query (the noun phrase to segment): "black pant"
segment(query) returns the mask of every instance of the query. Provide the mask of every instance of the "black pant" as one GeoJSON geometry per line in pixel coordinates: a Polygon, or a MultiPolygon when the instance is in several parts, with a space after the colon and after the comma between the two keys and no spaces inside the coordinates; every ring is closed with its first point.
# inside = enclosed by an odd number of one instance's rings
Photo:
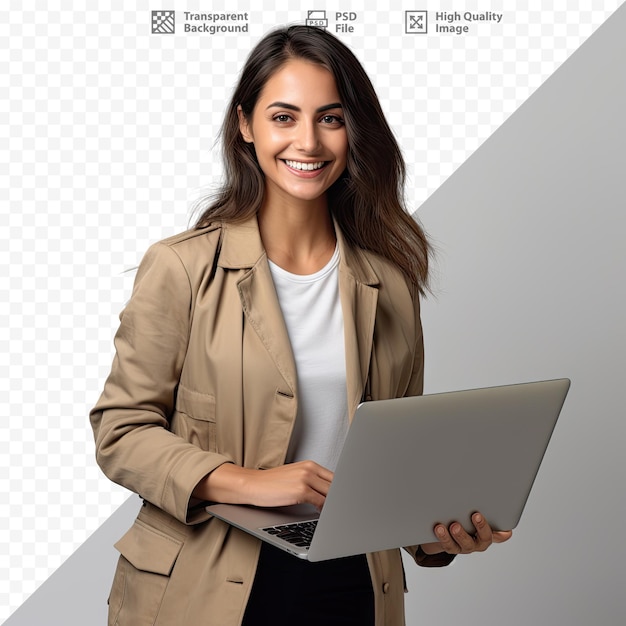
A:
{"type": "Polygon", "coordinates": [[[264,543],[262,548],[258,567],[242,626],[342,626],[374,626],[374,597],[368,565],[364,555],[312,563],[298,558],[264,543]]]}

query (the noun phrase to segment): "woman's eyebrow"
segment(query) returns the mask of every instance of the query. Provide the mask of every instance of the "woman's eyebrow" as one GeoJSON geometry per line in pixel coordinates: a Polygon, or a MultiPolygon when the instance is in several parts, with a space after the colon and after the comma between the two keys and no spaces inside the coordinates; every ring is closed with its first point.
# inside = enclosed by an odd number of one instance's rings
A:
{"type": "MultiPolygon", "coordinates": [[[[295,105],[283,102],[277,101],[267,106],[266,110],[273,107],[277,107],[295,111],[300,113],[301,109],[295,105]]],[[[342,108],[341,103],[337,102],[321,106],[316,110],[316,114],[331,109],[342,108]]]]}

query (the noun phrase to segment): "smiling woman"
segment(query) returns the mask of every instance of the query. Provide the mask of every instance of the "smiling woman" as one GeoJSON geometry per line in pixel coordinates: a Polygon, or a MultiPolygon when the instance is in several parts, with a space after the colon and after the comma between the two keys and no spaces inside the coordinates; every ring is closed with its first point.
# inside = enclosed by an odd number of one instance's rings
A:
{"type": "MultiPolygon", "coordinates": [[[[424,232],[402,206],[404,162],[368,77],[347,47],[325,30],[296,25],[267,34],[250,54],[227,110],[222,133],[226,180],[215,198],[203,205],[195,228],[153,245],[141,262],[130,302],[120,316],[115,358],[103,392],[91,415],[98,461],[107,476],[141,495],[145,502],[134,525],[116,545],[121,553],[109,601],[109,625],[193,626],[200,624],[227,626],[289,625],[398,626],[404,624],[404,578],[399,548],[316,563],[295,559],[208,514],[207,501],[270,507],[306,504],[322,509],[349,424],[360,401],[419,395],[423,386],[423,350],[419,296],[427,287],[429,249],[424,232]]],[[[510,535],[493,532],[484,517],[474,516],[476,534],[472,537],[457,524],[436,527],[431,543],[406,548],[419,565],[446,566],[456,554],[482,550],[510,535]]]]}

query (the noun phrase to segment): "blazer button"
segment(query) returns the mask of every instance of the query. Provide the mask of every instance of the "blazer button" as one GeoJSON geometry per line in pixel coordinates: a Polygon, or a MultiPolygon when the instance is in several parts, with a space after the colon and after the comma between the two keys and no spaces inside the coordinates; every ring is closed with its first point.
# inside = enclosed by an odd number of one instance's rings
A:
{"type": "Polygon", "coordinates": [[[386,594],[388,593],[390,588],[390,584],[387,582],[385,582],[382,587],[383,593],[386,594]]]}

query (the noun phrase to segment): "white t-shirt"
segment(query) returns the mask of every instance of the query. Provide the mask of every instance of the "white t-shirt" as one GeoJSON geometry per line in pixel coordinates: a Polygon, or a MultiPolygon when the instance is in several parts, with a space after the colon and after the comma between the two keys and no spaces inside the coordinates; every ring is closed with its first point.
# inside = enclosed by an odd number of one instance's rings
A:
{"type": "Polygon", "coordinates": [[[339,252],[337,247],[328,264],[316,273],[309,275],[296,275],[286,271],[270,261],[269,265],[293,350],[297,370],[298,388],[298,412],[287,456],[287,463],[310,459],[334,471],[348,428],[345,352],[343,318],[339,296],[338,281],[339,252]]]}

